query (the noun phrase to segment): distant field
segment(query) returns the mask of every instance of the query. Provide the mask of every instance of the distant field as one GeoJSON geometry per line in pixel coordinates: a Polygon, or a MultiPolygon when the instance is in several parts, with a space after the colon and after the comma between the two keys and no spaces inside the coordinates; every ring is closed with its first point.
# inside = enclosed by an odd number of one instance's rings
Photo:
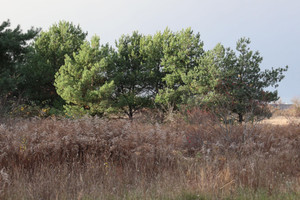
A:
{"type": "Polygon", "coordinates": [[[295,117],[281,116],[276,116],[272,117],[270,119],[266,119],[261,122],[265,124],[280,125],[287,125],[293,123],[300,124],[300,119],[299,117],[295,117]]]}

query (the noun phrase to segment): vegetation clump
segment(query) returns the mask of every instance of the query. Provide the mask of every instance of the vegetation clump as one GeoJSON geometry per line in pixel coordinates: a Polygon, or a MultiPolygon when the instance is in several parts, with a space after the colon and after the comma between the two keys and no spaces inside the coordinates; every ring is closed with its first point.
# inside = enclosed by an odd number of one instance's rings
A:
{"type": "Polygon", "coordinates": [[[22,33],[19,26],[14,30],[9,29],[9,23],[4,21],[0,29],[1,45],[1,79],[2,83],[1,98],[2,104],[10,104],[10,110],[1,113],[7,114],[20,105],[36,105],[43,109],[50,108],[53,114],[64,113],[72,118],[81,117],[86,114],[100,117],[113,115],[133,119],[134,114],[144,109],[158,110],[166,116],[170,116],[184,107],[199,107],[215,113],[226,113],[226,117],[219,115],[220,120],[225,122],[227,115],[231,116],[231,121],[244,122],[260,120],[271,115],[266,104],[279,99],[276,89],[272,92],[267,90],[270,86],[277,87],[279,82],[283,79],[288,67],[273,69],[261,70],[260,66],[262,58],[258,52],[254,52],[248,47],[250,40],[242,37],[237,43],[236,52],[219,44],[213,50],[203,51],[204,44],[199,35],[189,28],[174,32],[167,28],[162,32],[158,32],[153,35],[143,35],[136,31],[129,35],[122,35],[116,42],[115,49],[108,44],[100,45],[100,38],[96,36],[92,37],[91,42],[86,40],[86,34],[80,26],[76,26],[69,22],[62,21],[50,27],[48,31],[30,30],[26,34],[22,33]],[[19,38],[20,42],[16,42],[14,38],[19,38]]]}
{"type": "MultiPolygon", "coordinates": [[[[300,165],[299,140],[300,130],[298,125],[294,124],[283,126],[261,124],[251,128],[251,137],[242,138],[244,127],[240,125],[233,126],[229,137],[224,137],[224,130],[213,123],[206,113],[193,111],[194,115],[198,117],[203,115],[202,121],[189,121],[185,122],[181,119],[173,123],[165,124],[147,124],[136,121],[120,120],[104,120],[96,117],[73,120],[69,119],[52,119],[10,120],[0,126],[1,137],[0,150],[0,188],[0,199],[119,199],[184,199],[189,197],[193,199],[201,198],[206,199],[283,199],[287,198],[296,199],[300,198],[299,177],[300,165]]],[[[189,119],[194,118],[190,114],[189,119]]]]}

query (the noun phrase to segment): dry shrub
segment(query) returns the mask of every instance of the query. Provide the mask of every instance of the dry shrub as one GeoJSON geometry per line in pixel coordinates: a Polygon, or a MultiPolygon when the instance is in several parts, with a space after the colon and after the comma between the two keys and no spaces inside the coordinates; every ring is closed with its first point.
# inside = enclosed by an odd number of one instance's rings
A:
{"type": "Polygon", "coordinates": [[[48,118],[44,119],[9,120],[0,125],[0,199],[7,199],[164,199],[176,199],[186,192],[194,194],[204,194],[207,198],[216,199],[234,198],[239,188],[244,188],[256,191],[263,189],[267,191],[272,195],[278,192],[299,194],[300,172],[300,127],[295,124],[287,126],[261,125],[254,126],[234,125],[230,128],[230,134],[224,136],[224,129],[213,118],[209,118],[207,113],[200,111],[193,111],[188,122],[179,117],[174,123],[160,124],[143,123],[139,121],[115,120],[106,120],[95,118],[86,118],[78,120],[48,118]]]}
{"type": "Polygon", "coordinates": [[[293,107],[292,105],[292,109],[291,107],[293,113],[295,117],[300,117],[300,99],[299,98],[295,98],[293,100],[292,98],[293,107]]]}
{"type": "Polygon", "coordinates": [[[0,147],[3,151],[0,160],[1,167],[13,167],[14,164],[16,167],[33,168],[41,164],[46,163],[50,165],[56,165],[62,163],[67,163],[78,162],[84,165],[88,158],[94,157],[105,162],[113,162],[121,166],[133,162],[136,164],[136,159],[140,162],[145,162],[151,169],[158,163],[168,166],[174,163],[171,152],[179,148],[182,137],[178,133],[172,132],[172,135],[176,134],[180,137],[170,137],[171,130],[165,127],[159,125],[141,124],[124,120],[116,120],[108,121],[95,118],[88,118],[77,120],[56,120],[51,118],[43,120],[38,119],[24,120],[17,122],[12,126],[2,125],[1,136],[1,142],[0,147]]]}
{"type": "Polygon", "coordinates": [[[296,124],[291,124],[284,126],[280,126],[261,124],[253,124],[231,125],[227,128],[230,130],[228,135],[226,135],[227,131],[224,127],[213,120],[207,117],[205,122],[196,124],[182,126],[185,130],[187,140],[184,147],[185,156],[200,159],[202,163],[208,163],[212,168],[215,173],[219,173],[228,168],[232,179],[231,183],[238,187],[248,187],[257,190],[263,188],[269,192],[280,191],[299,191],[300,169],[300,127],[296,124]]]}
{"type": "Polygon", "coordinates": [[[292,117],[299,118],[300,116],[300,98],[298,97],[296,97],[291,100],[292,101],[292,105],[285,109],[280,109],[280,108],[279,104],[283,104],[280,102],[279,101],[278,106],[269,106],[272,108],[273,116],[283,116],[289,119],[290,118],[294,118],[292,117]]]}

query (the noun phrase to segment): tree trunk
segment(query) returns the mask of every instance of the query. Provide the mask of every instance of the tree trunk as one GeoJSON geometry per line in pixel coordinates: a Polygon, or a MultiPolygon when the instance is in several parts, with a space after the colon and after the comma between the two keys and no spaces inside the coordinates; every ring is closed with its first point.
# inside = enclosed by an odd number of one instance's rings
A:
{"type": "Polygon", "coordinates": [[[129,108],[128,116],[130,120],[133,120],[133,110],[130,105],[129,108]]]}
{"type": "Polygon", "coordinates": [[[243,120],[243,114],[239,113],[238,112],[239,119],[239,123],[242,124],[243,120]]]}

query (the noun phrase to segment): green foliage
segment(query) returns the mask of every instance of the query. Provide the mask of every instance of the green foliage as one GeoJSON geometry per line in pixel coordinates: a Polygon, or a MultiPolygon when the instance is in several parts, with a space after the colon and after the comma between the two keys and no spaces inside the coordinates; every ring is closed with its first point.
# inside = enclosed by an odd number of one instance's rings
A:
{"type": "Polygon", "coordinates": [[[151,97],[151,99],[154,99],[159,92],[159,90],[164,88],[166,83],[162,80],[165,75],[165,71],[164,73],[162,64],[163,54],[163,47],[166,42],[167,42],[168,38],[165,35],[167,34],[162,34],[161,32],[157,32],[154,36],[149,35],[141,38],[140,45],[140,52],[143,57],[143,65],[145,65],[145,69],[147,70],[147,77],[148,85],[147,87],[148,93],[151,97]]]}
{"type": "Polygon", "coordinates": [[[221,65],[222,67],[225,50],[222,45],[219,44],[213,49],[205,52],[198,60],[198,64],[192,69],[188,73],[184,80],[184,82],[190,95],[185,96],[185,103],[191,107],[197,106],[204,107],[209,107],[212,102],[212,99],[217,95],[214,93],[214,89],[218,83],[217,79],[220,74],[219,69],[221,65]]]}
{"type": "Polygon", "coordinates": [[[163,35],[164,39],[163,48],[163,56],[161,64],[162,68],[162,73],[163,71],[165,75],[162,79],[165,84],[163,88],[159,90],[159,93],[156,97],[155,101],[159,104],[166,110],[172,109],[176,107],[183,102],[185,96],[189,95],[190,87],[186,84],[188,81],[188,76],[189,72],[199,65],[199,61],[202,56],[204,52],[203,48],[203,44],[201,40],[199,34],[194,34],[190,28],[176,33],[173,33],[166,29],[163,35]]]}
{"type": "MultiPolygon", "coordinates": [[[[226,104],[226,106],[232,113],[236,113],[238,116],[238,121],[241,122],[245,120],[244,116],[249,113],[248,120],[253,120],[269,116],[270,113],[266,105],[270,102],[278,100],[278,95],[277,91],[265,91],[268,87],[272,86],[276,88],[278,84],[284,77],[283,72],[287,71],[288,67],[261,71],[260,66],[262,59],[258,51],[254,52],[247,46],[251,43],[249,39],[242,38],[237,43],[236,49],[238,54],[228,48],[225,53],[221,65],[218,65],[219,72],[217,77],[218,83],[215,88],[216,95],[221,95],[222,101],[222,105],[226,104]]],[[[216,99],[220,101],[220,98],[216,99]]]]}
{"type": "Polygon", "coordinates": [[[28,42],[38,34],[39,30],[30,29],[27,33],[22,33],[20,26],[14,29],[9,28],[10,24],[7,20],[0,25],[0,94],[2,106],[10,99],[17,108],[20,103],[25,102],[29,105],[36,105],[42,108],[49,107],[53,108],[51,112],[56,114],[64,106],[66,113],[71,117],[88,114],[101,116],[111,112],[122,112],[127,114],[129,118],[133,118],[134,113],[143,108],[158,108],[165,112],[189,107],[209,108],[216,113],[224,112],[237,117],[237,121],[241,122],[245,120],[257,120],[268,116],[269,112],[267,104],[278,99],[277,91],[265,91],[270,87],[277,87],[279,82],[284,78],[283,74],[288,67],[261,71],[260,66],[262,58],[258,52],[253,52],[248,46],[251,40],[243,38],[237,42],[236,52],[219,44],[213,49],[205,52],[199,33],[195,34],[190,28],[175,32],[166,29],[153,35],[145,36],[136,32],[130,35],[122,35],[116,43],[116,49],[111,48],[108,44],[100,46],[98,37],[93,37],[91,43],[85,41],[86,35],[80,27],[68,22],[62,21],[50,27],[48,31],[40,33],[32,45],[28,46],[28,42]]]}
{"type": "Polygon", "coordinates": [[[73,58],[67,55],[65,59],[65,63],[55,75],[55,86],[58,94],[66,101],[67,105],[64,106],[66,113],[70,116],[82,116],[86,114],[103,116],[102,115],[113,110],[112,105],[112,94],[115,87],[114,82],[108,79],[107,74],[107,67],[110,63],[108,58],[113,50],[107,45],[100,47],[99,38],[95,36],[91,39],[91,43],[87,42],[84,43],[78,53],[73,53],[73,58]]]}
{"type": "Polygon", "coordinates": [[[27,57],[28,63],[22,68],[23,82],[22,86],[25,93],[25,97],[40,104],[43,102],[52,106],[60,107],[63,103],[57,94],[54,85],[54,78],[55,74],[64,63],[65,56],[67,55],[73,59],[73,53],[76,54],[83,43],[87,34],[83,32],[81,28],[65,21],[60,21],[59,23],[51,26],[48,31],[42,32],[39,34],[31,48],[31,52],[27,57]]]}
{"type": "Polygon", "coordinates": [[[14,29],[10,29],[10,21],[8,20],[3,22],[0,26],[0,102],[4,107],[6,104],[8,99],[16,98],[20,96],[18,85],[21,82],[19,69],[22,64],[26,62],[25,57],[29,50],[28,43],[38,34],[39,30],[32,28],[25,33],[23,33],[19,25],[14,29]]]}
{"type": "Polygon", "coordinates": [[[116,44],[117,50],[115,53],[114,58],[115,64],[111,66],[110,70],[110,74],[115,83],[116,88],[115,91],[115,106],[122,111],[127,114],[129,118],[132,118],[134,113],[138,110],[144,107],[149,107],[152,103],[151,99],[151,95],[152,85],[152,80],[157,80],[153,77],[155,77],[155,70],[153,73],[152,68],[157,67],[151,63],[156,59],[154,54],[148,57],[148,63],[146,60],[147,54],[151,47],[145,49],[144,44],[152,45],[148,38],[146,38],[142,35],[134,31],[132,35],[122,35],[116,44]]]}

